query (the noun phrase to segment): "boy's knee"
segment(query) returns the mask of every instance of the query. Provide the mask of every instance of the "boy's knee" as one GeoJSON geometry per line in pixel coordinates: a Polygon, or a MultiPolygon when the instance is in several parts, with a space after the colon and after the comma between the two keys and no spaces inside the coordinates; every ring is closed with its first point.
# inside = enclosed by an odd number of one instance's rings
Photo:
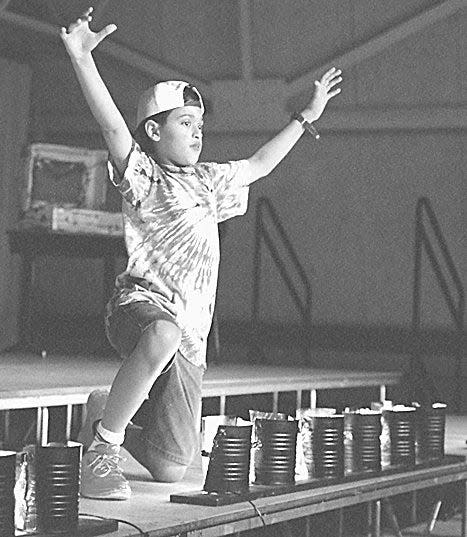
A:
{"type": "Polygon", "coordinates": [[[147,468],[156,482],[165,482],[169,483],[173,482],[177,482],[183,479],[187,470],[188,465],[179,464],[162,459],[148,461],[147,468]]]}
{"type": "Polygon", "coordinates": [[[155,481],[162,482],[173,482],[180,481],[184,476],[189,465],[177,463],[170,461],[165,458],[157,451],[149,447],[145,442],[141,440],[140,432],[135,429],[127,430],[124,446],[128,451],[143,467],[147,469],[155,481]]]}
{"type": "Polygon", "coordinates": [[[171,322],[163,320],[159,320],[146,328],[141,337],[139,345],[145,347],[148,355],[152,351],[156,351],[158,355],[165,355],[172,357],[179,348],[181,340],[181,331],[178,326],[171,322]]]}

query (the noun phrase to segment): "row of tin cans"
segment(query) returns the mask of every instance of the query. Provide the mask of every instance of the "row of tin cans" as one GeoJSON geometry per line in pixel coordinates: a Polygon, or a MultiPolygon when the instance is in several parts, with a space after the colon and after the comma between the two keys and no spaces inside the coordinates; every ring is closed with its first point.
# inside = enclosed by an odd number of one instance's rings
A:
{"type": "Polygon", "coordinates": [[[352,474],[413,467],[422,462],[442,459],[444,455],[446,404],[436,403],[429,407],[396,405],[383,405],[379,408],[349,409],[339,414],[333,409],[300,409],[295,419],[256,419],[249,425],[220,425],[214,439],[204,489],[208,492],[243,492],[249,488],[250,483],[258,485],[281,485],[294,483],[297,478],[313,479],[330,478],[340,479],[352,474]],[[300,465],[305,468],[305,476],[300,469],[300,465]]]}

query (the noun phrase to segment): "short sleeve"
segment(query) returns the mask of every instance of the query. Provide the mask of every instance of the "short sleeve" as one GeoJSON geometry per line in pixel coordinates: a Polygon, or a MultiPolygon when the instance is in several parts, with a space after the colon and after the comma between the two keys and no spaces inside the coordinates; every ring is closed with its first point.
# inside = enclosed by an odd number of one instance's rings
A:
{"type": "Polygon", "coordinates": [[[109,175],[111,181],[120,192],[124,199],[136,208],[149,193],[154,180],[155,168],[154,163],[150,157],[145,153],[135,141],[133,141],[126,168],[122,176],[118,171],[110,159],[108,163],[109,175]]]}
{"type": "Polygon", "coordinates": [[[212,164],[212,181],[214,192],[216,198],[217,216],[217,221],[221,222],[236,216],[245,214],[248,207],[249,186],[250,178],[250,166],[248,160],[240,160],[219,164],[212,164]]]}

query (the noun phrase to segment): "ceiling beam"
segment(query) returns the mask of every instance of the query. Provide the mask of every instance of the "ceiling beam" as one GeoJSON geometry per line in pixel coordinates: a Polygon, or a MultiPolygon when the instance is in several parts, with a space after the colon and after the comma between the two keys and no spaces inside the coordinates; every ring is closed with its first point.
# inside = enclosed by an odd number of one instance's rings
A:
{"type": "MultiPolygon", "coordinates": [[[[201,92],[206,93],[208,89],[208,83],[204,81],[195,79],[189,74],[179,71],[167,66],[160,62],[115,42],[110,39],[107,39],[99,45],[99,51],[145,74],[153,77],[158,80],[165,79],[171,79],[182,80],[189,79],[196,85],[201,92]]],[[[4,9],[0,11],[0,20],[3,20],[13,25],[41,33],[59,41],[59,30],[56,26],[19,14],[4,9]]]]}
{"type": "Polygon", "coordinates": [[[239,22],[240,38],[241,58],[242,80],[252,80],[254,75],[253,70],[252,52],[251,31],[251,19],[250,0],[238,0],[239,8],[239,22]]]}
{"type": "Polygon", "coordinates": [[[0,3],[0,12],[6,9],[11,0],[1,0],[0,3]]]}
{"type": "Polygon", "coordinates": [[[388,48],[394,44],[427,27],[453,14],[459,10],[467,6],[467,0],[447,0],[432,8],[428,9],[422,13],[409,19],[369,40],[365,43],[356,47],[324,64],[317,67],[308,73],[290,82],[287,87],[289,95],[295,95],[304,91],[308,91],[313,87],[314,81],[322,75],[329,67],[334,66],[344,69],[354,66],[388,48]]]}
{"type": "MultiPolygon", "coordinates": [[[[451,106],[447,105],[431,106],[421,107],[402,107],[359,109],[329,109],[321,120],[318,128],[322,133],[392,131],[444,131],[461,130],[467,128],[467,106],[463,105],[451,106]]],[[[41,125],[47,133],[64,132],[99,132],[99,127],[90,114],[84,118],[82,113],[61,112],[44,110],[36,118],[36,124],[41,125]]],[[[268,127],[262,122],[253,122],[242,124],[242,126],[233,128],[231,122],[214,122],[208,117],[205,126],[206,134],[241,132],[256,133],[273,133],[283,126],[280,120],[268,127]]],[[[133,110],[123,110],[124,114],[131,115],[133,110]]]]}
{"type": "MultiPolygon", "coordinates": [[[[371,39],[365,43],[350,50],[325,65],[319,66],[303,76],[284,85],[284,96],[291,98],[313,86],[314,80],[327,68],[331,65],[335,65],[343,69],[353,66],[391,46],[396,43],[467,6],[467,0],[446,0],[441,3],[371,39]]],[[[217,84],[202,80],[193,80],[189,74],[178,71],[156,60],[115,42],[110,38],[100,44],[99,51],[139,71],[156,79],[190,79],[205,96],[213,100],[215,106],[216,99],[223,93],[222,80],[217,84]]],[[[253,74],[251,44],[250,11],[247,0],[239,0],[242,49],[242,70],[243,80],[250,85],[262,82],[253,80],[253,74]]],[[[58,28],[50,24],[3,9],[0,13],[0,19],[15,25],[46,34],[58,40],[58,28]]]]}

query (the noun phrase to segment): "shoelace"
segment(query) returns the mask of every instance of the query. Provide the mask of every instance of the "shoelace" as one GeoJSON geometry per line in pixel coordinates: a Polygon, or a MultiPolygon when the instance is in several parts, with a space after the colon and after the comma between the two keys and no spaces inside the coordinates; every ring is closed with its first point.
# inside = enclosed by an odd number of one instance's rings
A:
{"type": "Polygon", "coordinates": [[[115,473],[121,476],[122,472],[119,466],[119,461],[123,461],[126,459],[116,454],[108,455],[110,454],[101,454],[93,460],[89,465],[95,475],[99,477],[105,477],[111,473],[115,473]]]}

